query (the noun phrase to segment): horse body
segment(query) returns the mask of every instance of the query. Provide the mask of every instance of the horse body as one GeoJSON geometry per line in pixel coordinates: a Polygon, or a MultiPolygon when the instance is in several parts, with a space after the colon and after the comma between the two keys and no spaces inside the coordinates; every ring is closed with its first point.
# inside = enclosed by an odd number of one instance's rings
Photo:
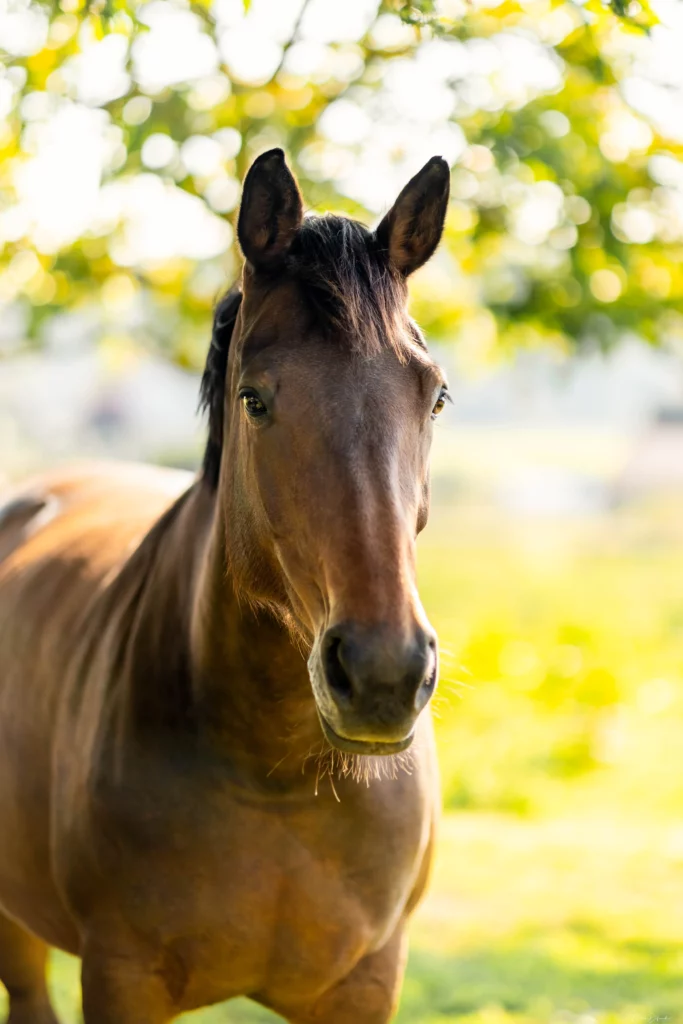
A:
{"type": "MultiPolygon", "coordinates": [[[[273,1008],[305,1010],[360,962],[391,939],[420,884],[429,846],[434,795],[429,728],[417,743],[418,770],[377,785],[360,785],[350,777],[319,777],[314,736],[307,765],[300,756],[272,773],[270,788],[246,787],[228,751],[199,747],[194,732],[162,731],[140,737],[130,707],[121,707],[135,678],[151,689],[155,681],[147,666],[124,668],[132,621],[144,611],[144,573],[151,571],[148,530],[167,509],[169,492],[186,482],[183,474],[105,467],[98,473],[47,480],[41,492],[56,507],[53,516],[0,564],[0,736],[0,809],[0,907],[50,944],[80,956],[89,942],[135,949],[160,977],[175,1012],[249,993],[273,1008]],[[110,610],[126,593],[132,602],[121,622],[112,627],[110,610]],[[387,835],[398,856],[387,852],[387,835]]],[[[178,542],[205,512],[192,489],[180,501],[154,554],[178,559],[179,574],[192,576],[192,559],[178,542]]],[[[265,646],[263,622],[247,610],[267,664],[277,643],[291,648],[290,638],[273,622],[265,646]]],[[[190,642],[190,622],[170,639],[178,648],[190,642]]],[[[165,649],[166,663],[185,662],[190,655],[165,649]]]]}
{"type": "MultiPolygon", "coordinates": [[[[55,1024],[43,977],[49,944],[81,956],[85,1024],[162,1024],[187,1010],[246,994],[297,1024],[386,1024],[394,1010],[403,970],[406,921],[427,883],[438,797],[431,722],[422,711],[436,684],[435,644],[414,585],[414,537],[426,521],[430,411],[445,386],[400,307],[405,295],[401,276],[429,256],[441,231],[447,185],[443,164],[434,161],[412,182],[375,236],[338,218],[306,234],[295,184],[277,151],[257,160],[245,186],[239,237],[247,258],[242,292],[218,308],[216,332],[229,309],[229,331],[215,337],[207,368],[210,438],[204,470],[198,478],[145,467],[97,467],[47,477],[14,497],[0,520],[0,976],[10,995],[10,1024],[55,1024]],[[377,350],[330,349],[304,300],[305,245],[318,245],[321,237],[357,276],[323,294],[314,275],[315,309],[356,285],[376,317],[377,350]],[[411,745],[408,764],[382,758],[411,745]],[[384,344],[379,322],[397,331],[391,344],[384,344]],[[375,288],[385,287],[383,307],[373,305],[375,288]],[[290,273],[277,261],[291,250],[290,273]]],[[[314,249],[313,275],[326,254],[314,249]]]]}
{"type": "MultiPolygon", "coordinates": [[[[75,743],[83,744],[83,726],[92,733],[98,721],[94,716],[87,724],[87,709],[95,713],[96,688],[92,696],[80,662],[89,658],[89,634],[97,630],[97,608],[109,579],[121,569],[134,545],[146,534],[151,520],[168,506],[169,494],[153,485],[163,480],[163,471],[149,469],[146,488],[142,467],[131,467],[130,473],[113,466],[97,470],[73,472],[31,483],[23,503],[33,500],[38,513],[24,523],[23,536],[16,536],[14,548],[0,564],[0,803],[3,827],[0,833],[0,905],[53,944],[74,952],[78,944],[75,928],[58,890],[53,869],[53,816],[61,772],[52,773],[64,753],[72,753],[75,743]]],[[[186,474],[168,474],[177,489],[186,474]]],[[[91,735],[82,747],[85,754],[95,741],[91,735]]]]}

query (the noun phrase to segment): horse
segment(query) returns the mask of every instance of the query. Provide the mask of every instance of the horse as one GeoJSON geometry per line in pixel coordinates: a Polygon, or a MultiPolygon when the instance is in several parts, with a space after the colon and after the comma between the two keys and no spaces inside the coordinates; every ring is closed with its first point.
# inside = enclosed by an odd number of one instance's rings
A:
{"type": "Polygon", "coordinates": [[[293,1024],[386,1024],[395,1012],[406,959],[406,924],[427,883],[440,798],[428,704],[437,683],[437,644],[416,589],[415,541],[427,521],[432,423],[448,399],[447,383],[407,310],[407,277],[433,254],[442,235],[449,191],[449,166],[434,156],[406,186],[375,231],[344,216],[304,214],[300,189],[279,148],[257,157],[245,178],[236,233],[245,259],[240,283],[218,303],[201,390],[209,436],[199,473],[104,462],[53,471],[16,489],[0,513],[0,976],[8,994],[10,1024],[56,1024],[44,973],[50,946],[81,957],[82,1008],[85,1024],[163,1024],[188,1011],[245,995],[293,1024]]]}

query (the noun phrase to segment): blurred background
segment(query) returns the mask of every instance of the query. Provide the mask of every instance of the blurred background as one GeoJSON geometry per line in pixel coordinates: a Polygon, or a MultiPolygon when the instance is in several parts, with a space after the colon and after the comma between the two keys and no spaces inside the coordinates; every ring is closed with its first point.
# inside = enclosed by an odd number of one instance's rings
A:
{"type": "MultiPolygon", "coordinates": [[[[198,377],[207,348],[213,302],[240,270],[233,231],[241,181],[254,155],[277,144],[286,149],[311,210],[339,210],[373,223],[427,158],[441,153],[452,166],[452,198],[443,248],[412,281],[411,308],[448,372],[455,401],[435,430],[433,515],[419,551],[425,605],[441,636],[443,677],[435,704],[446,810],[432,889],[414,922],[410,964],[399,1020],[408,1024],[630,1024],[683,1020],[683,339],[683,4],[678,0],[415,0],[167,0],[46,3],[0,0],[0,482],[76,457],[129,458],[196,467],[205,429],[196,415],[198,377]]],[[[56,955],[51,979],[64,1021],[79,1021],[77,962],[56,955]]],[[[275,1020],[259,1009],[239,1001],[195,1016],[204,1024],[275,1020]]]]}

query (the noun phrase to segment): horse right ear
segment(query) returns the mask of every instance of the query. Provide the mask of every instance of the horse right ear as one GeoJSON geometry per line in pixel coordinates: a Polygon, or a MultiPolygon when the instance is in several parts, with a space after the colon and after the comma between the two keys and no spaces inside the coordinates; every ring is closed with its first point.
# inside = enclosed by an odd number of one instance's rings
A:
{"type": "Polygon", "coordinates": [[[266,152],[256,159],[246,176],[238,221],[238,240],[246,259],[257,269],[274,270],[285,257],[302,222],[303,216],[302,199],[295,179],[286,164],[283,151],[277,148],[266,152]]]}
{"type": "Polygon", "coordinates": [[[376,237],[381,248],[387,255],[390,262],[405,278],[424,264],[433,254],[441,238],[449,199],[450,173],[448,163],[442,157],[433,157],[404,188],[396,201],[376,230],[376,237]]]}

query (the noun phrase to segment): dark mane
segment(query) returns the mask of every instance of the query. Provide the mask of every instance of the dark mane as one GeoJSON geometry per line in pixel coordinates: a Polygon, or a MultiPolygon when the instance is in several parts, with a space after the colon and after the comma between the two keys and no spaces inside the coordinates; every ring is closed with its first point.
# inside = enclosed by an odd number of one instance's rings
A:
{"type": "Polygon", "coordinates": [[[203,460],[203,475],[212,488],[217,486],[219,476],[223,438],[224,396],[229,347],[242,298],[242,291],[236,283],[219,302],[215,310],[211,342],[200,386],[199,409],[208,413],[208,437],[203,460]]]}
{"type": "MultiPolygon", "coordinates": [[[[402,277],[392,269],[374,234],[359,222],[340,216],[329,214],[305,218],[285,259],[284,274],[300,283],[302,296],[313,314],[317,327],[327,336],[336,335],[361,355],[369,356],[388,344],[399,349],[404,337],[399,328],[405,301],[405,286],[402,277]]],[[[242,296],[239,285],[235,285],[220,301],[215,312],[212,337],[200,388],[200,409],[208,412],[209,428],[203,463],[203,474],[210,486],[215,487],[219,476],[223,438],[224,393],[229,347],[242,296]]]]}
{"type": "Polygon", "coordinates": [[[286,259],[287,272],[301,284],[302,296],[312,309],[319,327],[327,334],[338,334],[359,353],[369,355],[388,345],[399,345],[400,333],[397,329],[406,296],[403,278],[392,269],[373,232],[360,223],[345,217],[328,214],[305,218],[286,259]]]}

